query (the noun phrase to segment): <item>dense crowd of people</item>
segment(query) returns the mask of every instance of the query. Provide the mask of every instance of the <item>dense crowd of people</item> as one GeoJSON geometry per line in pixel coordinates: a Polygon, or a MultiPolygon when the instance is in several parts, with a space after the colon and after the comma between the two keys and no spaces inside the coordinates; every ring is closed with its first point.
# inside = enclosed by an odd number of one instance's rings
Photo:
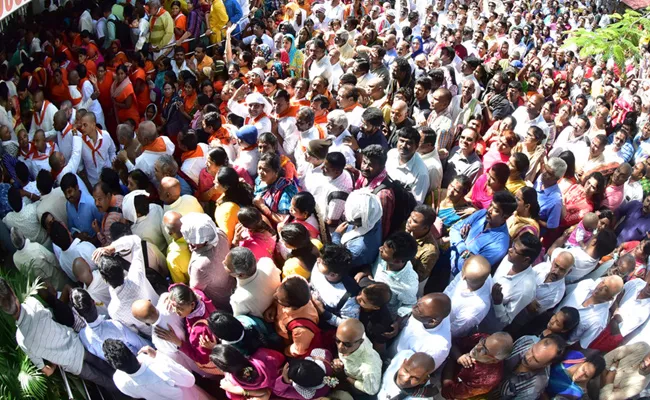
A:
{"type": "Polygon", "coordinates": [[[617,19],[609,2],[544,0],[524,1],[233,0],[71,1],[44,1],[42,13],[12,22],[0,48],[0,243],[5,266],[41,283],[38,295],[25,298],[0,277],[0,307],[17,323],[16,342],[38,370],[50,377],[58,368],[96,384],[100,392],[114,398],[175,399],[582,399],[642,399],[650,382],[650,87],[647,42],[622,66],[600,55],[584,56],[565,42],[577,29],[602,30],[617,19]]]}

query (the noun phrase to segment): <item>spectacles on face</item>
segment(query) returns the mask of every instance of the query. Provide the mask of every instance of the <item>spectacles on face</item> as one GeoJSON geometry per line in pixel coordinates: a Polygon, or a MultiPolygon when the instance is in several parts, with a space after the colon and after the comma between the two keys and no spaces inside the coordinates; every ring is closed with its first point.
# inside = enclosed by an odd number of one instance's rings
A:
{"type": "Polygon", "coordinates": [[[342,341],[335,337],[335,343],[338,345],[340,345],[346,348],[350,348],[354,346],[357,342],[358,343],[364,339],[362,338],[352,342],[348,342],[342,341]]]}
{"type": "Polygon", "coordinates": [[[482,337],[479,341],[475,347],[476,353],[483,356],[487,357],[491,359],[496,360],[496,359],[497,358],[490,354],[489,350],[486,346],[487,337],[482,337]]]}

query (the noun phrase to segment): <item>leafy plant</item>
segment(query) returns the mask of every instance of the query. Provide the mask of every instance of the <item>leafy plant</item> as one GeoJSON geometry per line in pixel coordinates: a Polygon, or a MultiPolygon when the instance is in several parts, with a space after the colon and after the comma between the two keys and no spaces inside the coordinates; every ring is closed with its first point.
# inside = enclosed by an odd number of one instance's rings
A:
{"type": "MultiPolygon", "coordinates": [[[[15,338],[16,327],[15,320],[0,311],[0,400],[24,400],[29,399],[39,400],[64,399],[68,397],[59,371],[48,378],[42,374],[33,364],[26,355],[17,345],[15,338]]],[[[15,271],[8,272],[0,268],[0,276],[5,279],[14,291],[21,303],[29,296],[36,296],[38,291],[44,287],[40,278],[30,279],[15,271]]],[[[78,378],[68,375],[71,386],[75,392],[75,398],[81,399],[85,398],[78,378]]]]}
{"type": "Polygon", "coordinates": [[[639,54],[639,44],[648,37],[650,30],[650,19],[648,19],[649,8],[643,13],[628,9],[623,15],[615,13],[610,16],[616,21],[605,27],[591,31],[582,28],[572,31],[567,31],[568,37],[564,42],[564,47],[576,46],[581,57],[600,55],[606,60],[612,58],[622,71],[624,69],[626,61],[631,58],[637,58],[639,54]]]}

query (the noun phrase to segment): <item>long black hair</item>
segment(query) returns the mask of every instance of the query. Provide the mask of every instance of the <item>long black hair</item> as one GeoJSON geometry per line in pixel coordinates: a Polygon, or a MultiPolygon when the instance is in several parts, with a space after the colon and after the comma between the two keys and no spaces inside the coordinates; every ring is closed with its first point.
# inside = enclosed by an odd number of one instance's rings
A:
{"type": "Polygon", "coordinates": [[[298,223],[291,223],[284,225],[280,233],[280,234],[285,243],[294,248],[291,252],[289,256],[298,258],[304,265],[307,270],[311,271],[319,256],[318,250],[311,241],[309,232],[306,227],[298,223]]]}
{"type": "Polygon", "coordinates": [[[233,168],[225,166],[220,168],[217,174],[217,182],[226,189],[222,202],[232,202],[240,206],[248,206],[252,205],[253,195],[252,191],[249,185],[239,180],[239,176],[233,168]]]}

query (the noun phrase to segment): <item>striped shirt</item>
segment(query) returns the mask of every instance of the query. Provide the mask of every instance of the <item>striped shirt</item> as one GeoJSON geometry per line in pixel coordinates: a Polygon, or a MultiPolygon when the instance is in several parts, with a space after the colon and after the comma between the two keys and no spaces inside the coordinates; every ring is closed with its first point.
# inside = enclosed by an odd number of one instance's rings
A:
{"type": "Polygon", "coordinates": [[[17,344],[27,355],[39,371],[45,367],[45,360],[61,367],[66,371],[78,376],[82,369],[84,356],[84,348],[76,333],[71,329],[55,322],[50,311],[43,306],[36,298],[28,297],[22,305],[19,317],[16,323],[17,328],[16,335],[17,344]]]}
{"type": "Polygon", "coordinates": [[[504,362],[504,376],[500,385],[488,395],[488,399],[517,399],[524,400],[537,399],[545,389],[548,383],[550,368],[549,366],[539,370],[521,373],[515,371],[525,356],[526,352],[540,339],[535,336],[524,336],[515,341],[511,355],[504,362]]]}

